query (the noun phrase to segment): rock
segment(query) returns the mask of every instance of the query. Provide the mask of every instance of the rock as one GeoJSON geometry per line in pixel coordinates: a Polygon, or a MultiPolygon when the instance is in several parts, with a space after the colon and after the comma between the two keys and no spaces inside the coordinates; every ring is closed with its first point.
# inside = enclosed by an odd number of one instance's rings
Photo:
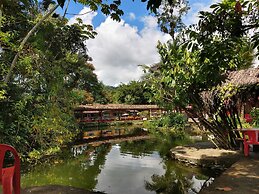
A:
{"type": "Polygon", "coordinates": [[[228,167],[238,160],[240,153],[237,151],[218,149],[208,144],[204,144],[204,145],[200,143],[196,145],[180,146],[178,146],[172,149],[171,150],[171,157],[176,160],[188,163],[194,165],[198,165],[204,167],[219,169],[222,169],[222,165],[224,167],[228,167]]]}

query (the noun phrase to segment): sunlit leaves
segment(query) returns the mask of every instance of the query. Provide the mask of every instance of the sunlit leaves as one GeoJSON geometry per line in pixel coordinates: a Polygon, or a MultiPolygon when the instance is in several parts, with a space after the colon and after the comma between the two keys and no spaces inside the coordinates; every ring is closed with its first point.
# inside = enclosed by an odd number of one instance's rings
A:
{"type": "Polygon", "coordinates": [[[190,53],[192,52],[187,51],[183,44],[178,40],[172,43],[164,44],[159,43],[158,47],[159,53],[161,57],[161,61],[158,65],[158,69],[152,73],[150,78],[153,82],[153,91],[156,95],[156,98],[171,104],[174,106],[186,106],[189,102],[188,96],[191,90],[201,90],[194,83],[195,79],[199,76],[199,71],[198,69],[196,52],[190,53]]]}
{"type": "Polygon", "coordinates": [[[6,98],[5,93],[6,95],[6,91],[4,90],[0,90],[0,101],[6,98]]]}
{"type": "MultiPolygon", "coordinates": [[[[50,4],[55,4],[55,1],[51,0],[43,0],[41,3],[41,4],[43,8],[43,10],[47,10],[48,9],[50,4]]],[[[64,2],[60,2],[60,0],[57,2],[60,3],[61,3],[62,7],[64,4],[64,2]]]]}

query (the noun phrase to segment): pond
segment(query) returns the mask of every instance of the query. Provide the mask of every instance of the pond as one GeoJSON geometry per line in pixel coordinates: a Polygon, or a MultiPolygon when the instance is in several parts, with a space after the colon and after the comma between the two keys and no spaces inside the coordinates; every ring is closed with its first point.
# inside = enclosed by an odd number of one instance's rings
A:
{"type": "Polygon", "coordinates": [[[123,194],[136,193],[140,194],[151,193],[156,193],[156,191],[164,191],[164,193],[183,193],[183,189],[191,193],[195,193],[200,189],[202,184],[211,177],[211,174],[199,168],[191,168],[173,161],[162,155],[160,151],[162,145],[154,140],[140,140],[142,141],[123,142],[119,144],[105,144],[95,147],[91,147],[86,145],[74,146],[68,153],[64,153],[63,159],[58,159],[52,162],[46,162],[45,164],[37,165],[26,172],[22,174],[22,187],[38,186],[45,185],[63,185],[81,188],[89,190],[102,191],[106,193],[118,194],[125,193],[123,194]]]}

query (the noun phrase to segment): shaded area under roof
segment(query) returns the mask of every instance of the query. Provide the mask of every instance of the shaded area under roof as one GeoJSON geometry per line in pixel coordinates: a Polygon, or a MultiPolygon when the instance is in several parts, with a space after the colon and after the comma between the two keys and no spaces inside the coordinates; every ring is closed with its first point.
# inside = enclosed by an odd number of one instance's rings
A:
{"type": "Polygon", "coordinates": [[[75,111],[93,110],[157,110],[162,109],[156,105],[135,105],[117,104],[104,104],[106,105],[100,104],[89,104],[85,105],[81,105],[75,108],[75,111]]]}

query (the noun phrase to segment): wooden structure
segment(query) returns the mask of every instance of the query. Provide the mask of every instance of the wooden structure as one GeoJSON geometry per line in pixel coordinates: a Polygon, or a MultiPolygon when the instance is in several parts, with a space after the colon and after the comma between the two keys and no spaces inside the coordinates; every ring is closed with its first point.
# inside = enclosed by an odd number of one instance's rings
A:
{"type": "MultiPolygon", "coordinates": [[[[226,106],[226,108],[233,103],[233,99],[235,101],[239,115],[240,115],[248,122],[252,122],[250,113],[253,107],[259,108],[259,68],[250,68],[237,71],[230,71],[224,75],[226,79],[224,81],[221,86],[218,86],[218,91],[222,90],[222,91],[226,90],[223,88],[229,88],[225,92],[224,96],[226,98],[224,102],[226,106]],[[228,95],[231,98],[227,98],[228,95]]],[[[210,109],[209,105],[215,102],[212,102],[215,97],[214,90],[213,92],[209,91],[203,92],[201,94],[204,102],[206,102],[204,106],[207,110],[210,109]]]]}
{"type": "Polygon", "coordinates": [[[241,114],[247,121],[251,121],[250,116],[249,117],[250,112],[253,107],[259,107],[259,78],[259,68],[249,68],[244,70],[234,71],[230,72],[227,77],[228,77],[226,83],[222,84],[225,85],[230,84],[239,88],[239,92],[240,94],[238,96],[239,100],[239,104],[238,108],[241,114]]]}
{"type": "Polygon", "coordinates": [[[81,105],[75,108],[75,115],[79,122],[106,122],[115,121],[134,120],[138,120],[149,119],[149,118],[161,116],[163,112],[161,108],[156,105],[137,105],[115,104],[105,104],[107,105],[99,104],[89,104],[85,105],[81,105]],[[144,115],[139,113],[141,112],[146,112],[146,114],[144,115]]]}

